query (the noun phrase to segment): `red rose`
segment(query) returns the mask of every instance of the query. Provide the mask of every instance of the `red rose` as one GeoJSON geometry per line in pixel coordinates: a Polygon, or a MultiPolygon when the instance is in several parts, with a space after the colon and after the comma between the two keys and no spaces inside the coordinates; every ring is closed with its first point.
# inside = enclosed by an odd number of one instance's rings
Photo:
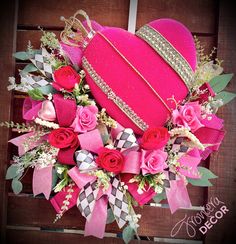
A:
{"type": "Polygon", "coordinates": [[[52,131],[49,135],[48,139],[50,144],[53,146],[57,148],[69,148],[67,147],[73,148],[78,146],[79,144],[78,135],[75,133],[74,133],[73,129],[69,128],[60,128],[52,131]]]}
{"type": "Polygon", "coordinates": [[[147,150],[159,149],[164,147],[167,143],[170,137],[170,136],[167,129],[164,127],[161,127],[157,128],[151,128],[146,130],[143,135],[141,139],[141,147],[147,150]]]}
{"type": "Polygon", "coordinates": [[[74,88],[75,84],[81,83],[80,82],[80,75],[70,66],[64,66],[58,69],[53,73],[53,77],[54,81],[52,84],[52,85],[55,89],[61,91],[59,90],[64,89],[68,91],[68,92],[72,92],[74,88]]]}
{"type": "Polygon", "coordinates": [[[101,167],[105,169],[110,172],[117,173],[121,172],[124,166],[124,156],[118,151],[114,149],[102,148],[100,151],[98,156],[96,160],[97,164],[101,167]]]}

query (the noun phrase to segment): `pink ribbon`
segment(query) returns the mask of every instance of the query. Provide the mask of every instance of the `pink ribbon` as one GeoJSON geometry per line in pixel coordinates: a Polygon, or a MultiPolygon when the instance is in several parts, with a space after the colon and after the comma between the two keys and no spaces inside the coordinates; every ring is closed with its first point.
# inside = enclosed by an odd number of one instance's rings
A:
{"type": "Polygon", "coordinates": [[[127,155],[123,156],[125,157],[124,167],[122,171],[122,173],[139,174],[140,172],[140,165],[141,153],[136,151],[130,151],[127,155]]]}
{"type": "Polygon", "coordinates": [[[70,127],[70,126],[74,120],[76,115],[76,103],[74,99],[66,99],[60,94],[54,94],[53,96],[53,100],[56,112],[56,116],[58,120],[60,127],[70,127]]]}
{"type": "Polygon", "coordinates": [[[34,136],[34,132],[31,132],[24,134],[18,137],[14,138],[8,141],[11,143],[17,146],[18,148],[18,153],[20,157],[28,151],[36,147],[42,143],[42,141],[46,140],[47,136],[47,135],[42,136],[38,141],[29,143],[27,145],[27,150],[24,146],[24,144],[30,137],[34,136]]]}
{"type": "Polygon", "coordinates": [[[180,161],[181,166],[184,166],[184,168],[182,167],[180,167],[179,172],[183,175],[190,178],[199,179],[200,177],[197,167],[201,161],[202,158],[201,157],[198,149],[194,148],[196,149],[194,149],[190,151],[186,154],[181,157],[178,161],[179,163],[180,161]],[[186,170],[185,168],[186,166],[186,170]]]}
{"type": "MultiPolygon", "coordinates": [[[[107,209],[108,199],[111,193],[111,184],[109,187],[104,193],[100,187],[96,197],[96,201],[90,217],[90,219],[87,219],[85,227],[85,236],[93,235],[99,238],[103,238],[104,236],[105,229],[107,216],[107,209]]],[[[85,173],[80,173],[79,169],[77,167],[73,167],[72,169],[67,172],[79,188],[80,189],[81,189],[88,183],[93,183],[98,178],[85,173]]]]}
{"type": "Polygon", "coordinates": [[[69,58],[73,65],[77,65],[77,66],[81,67],[81,62],[83,53],[81,48],[80,47],[67,45],[65,43],[61,42],[60,43],[61,47],[64,52],[65,53],[68,58],[69,56],[69,58]]]}
{"type": "Polygon", "coordinates": [[[47,200],[49,199],[52,188],[52,172],[53,166],[49,166],[47,167],[46,167],[39,169],[35,167],[34,169],[33,178],[33,192],[34,196],[43,193],[45,197],[47,200]]]}
{"type": "Polygon", "coordinates": [[[111,135],[113,139],[115,139],[119,133],[123,131],[125,128],[117,122],[117,127],[116,128],[112,128],[111,131],[111,135]]]}
{"type": "MultiPolygon", "coordinates": [[[[70,126],[75,118],[76,114],[76,103],[74,99],[66,99],[60,94],[54,94],[53,97],[54,107],[55,105],[56,116],[60,127],[70,127],[70,126]]],[[[63,164],[71,165],[75,165],[74,156],[75,151],[77,148],[77,146],[73,148],[64,148],[59,150],[58,155],[58,161],[63,164]]]]}
{"type": "Polygon", "coordinates": [[[33,120],[38,117],[38,113],[42,106],[42,102],[41,101],[37,101],[32,99],[29,97],[28,97],[24,100],[22,113],[23,115],[23,119],[28,120],[28,121],[33,120]]]}
{"type": "MultiPolygon", "coordinates": [[[[63,189],[63,190],[58,193],[52,198],[51,197],[50,201],[52,205],[58,214],[61,210],[62,205],[63,207],[63,201],[66,199],[67,191],[69,188],[69,186],[68,186],[63,189]]],[[[69,199],[69,205],[67,205],[68,209],[68,210],[76,205],[77,200],[80,189],[75,185],[72,187],[73,191],[72,194],[71,192],[72,198],[69,199]]]]}
{"type": "Polygon", "coordinates": [[[92,214],[90,221],[86,221],[85,228],[85,236],[89,236],[91,235],[99,238],[103,238],[104,236],[106,224],[107,214],[108,195],[101,195],[103,196],[96,200],[96,203],[94,208],[92,214]]]}
{"type": "Polygon", "coordinates": [[[134,198],[141,206],[145,204],[151,200],[156,194],[153,188],[147,186],[143,192],[144,193],[140,194],[137,192],[138,188],[138,184],[136,183],[130,183],[129,180],[134,177],[133,176],[132,174],[123,174],[121,177],[121,181],[125,183],[128,187],[128,191],[131,193],[134,198]]]}
{"type": "Polygon", "coordinates": [[[205,150],[200,153],[202,158],[205,160],[210,154],[213,151],[218,151],[220,144],[221,144],[225,134],[225,132],[223,129],[223,123],[224,121],[213,114],[211,120],[208,120],[206,119],[200,122],[205,126],[196,131],[194,134],[200,141],[201,143],[206,144],[212,144],[212,146],[207,147],[205,150]]]}
{"type": "Polygon", "coordinates": [[[80,143],[80,147],[85,150],[91,151],[95,153],[99,153],[98,152],[101,147],[103,147],[103,143],[102,138],[98,129],[95,129],[95,130],[82,134],[78,135],[78,136],[80,143]]]}
{"type": "Polygon", "coordinates": [[[165,187],[166,193],[166,194],[169,206],[172,214],[177,210],[180,208],[189,208],[192,206],[189,197],[188,192],[186,187],[185,182],[183,178],[178,179],[180,180],[170,180],[170,188],[165,187]]]}

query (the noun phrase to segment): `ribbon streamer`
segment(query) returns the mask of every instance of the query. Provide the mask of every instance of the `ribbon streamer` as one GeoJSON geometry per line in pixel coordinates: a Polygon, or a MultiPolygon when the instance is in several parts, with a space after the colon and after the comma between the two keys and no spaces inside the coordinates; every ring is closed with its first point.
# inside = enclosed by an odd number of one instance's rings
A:
{"type": "Polygon", "coordinates": [[[168,202],[170,209],[172,214],[177,210],[180,208],[189,208],[192,206],[189,197],[188,192],[186,187],[185,182],[183,178],[181,178],[177,180],[170,180],[169,183],[170,184],[168,188],[167,186],[165,189],[168,202]]]}
{"type": "Polygon", "coordinates": [[[34,136],[35,133],[33,132],[31,132],[24,134],[18,137],[14,138],[8,141],[18,147],[18,152],[19,156],[21,156],[25,154],[28,151],[36,147],[41,144],[43,140],[46,140],[47,136],[47,135],[42,136],[39,140],[32,142],[27,144],[27,147],[24,146],[24,144],[29,138],[34,136]]]}
{"type": "MultiPolygon", "coordinates": [[[[81,189],[78,198],[77,205],[82,215],[86,218],[85,235],[93,235],[97,237],[102,238],[104,235],[107,213],[107,204],[109,203],[119,227],[122,228],[126,222],[126,217],[129,211],[127,199],[121,189],[120,181],[115,176],[111,181],[109,187],[105,190],[97,187],[97,177],[89,174],[90,171],[98,168],[93,155],[91,152],[96,153],[103,145],[99,130],[96,130],[79,135],[80,144],[82,149],[75,153],[78,166],[71,169],[68,173],[75,183],[81,189]]],[[[115,141],[115,145],[122,151],[125,151],[134,147],[137,147],[137,141],[132,130],[130,129],[125,129],[117,134],[115,141]]],[[[125,155],[125,166],[123,170],[125,172],[136,174],[140,173],[140,153],[132,150],[125,155]]]]}
{"type": "Polygon", "coordinates": [[[35,167],[34,169],[33,178],[33,192],[34,196],[43,193],[45,197],[47,200],[49,199],[52,188],[52,171],[53,167],[52,165],[47,167],[41,168],[39,169],[35,167]]]}

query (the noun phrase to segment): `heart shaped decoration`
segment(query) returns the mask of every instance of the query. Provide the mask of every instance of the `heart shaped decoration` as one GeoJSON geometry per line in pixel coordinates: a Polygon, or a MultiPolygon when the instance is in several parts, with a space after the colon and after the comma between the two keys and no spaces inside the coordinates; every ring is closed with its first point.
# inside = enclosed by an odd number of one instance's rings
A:
{"type": "Polygon", "coordinates": [[[49,121],[55,121],[56,119],[56,114],[54,106],[52,102],[48,100],[46,100],[42,102],[42,106],[38,113],[38,117],[44,120],[49,121]]]}
{"type": "Polygon", "coordinates": [[[189,30],[179,22],[169,19],[161,19],[152,22],[144,26],[134,35],[120,28],[106,27],[97,32],[87,46],[82,59],[82,66],[86,73],[86,79],[97,102],[106,109],[109,114],[124,127],[132,128],[136,133],[140,134],[149,127],[163,126],[168,119],[172,110],[176,106],[173,99],[178,102],[183,100],[187,95],[191,85],[196,64],[196,51],[193,38],[189,30]]]}

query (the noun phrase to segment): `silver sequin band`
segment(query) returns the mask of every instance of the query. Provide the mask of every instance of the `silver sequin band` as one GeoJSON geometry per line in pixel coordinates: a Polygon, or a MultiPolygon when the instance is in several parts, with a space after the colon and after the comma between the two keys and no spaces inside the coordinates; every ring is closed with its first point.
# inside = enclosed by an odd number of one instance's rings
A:
{"type": "Polygon", "coordinates": [[[96,72],[88,61],[84,56],[82,59],[82,65],[83,67],[88,73],[98,87],[107,95],[108,99],[112,100],[119,108],[122,111],[132,120],[132,122],[136,124],[141,130],[145,131],[148,127],[148,125],[131,109],[121,98],[116,95],[113,91],[106,83],[96,72]]]}
{"type": "Polygon", "coordinates": [[[145,41],[164,59],[175,71],[181,78],[189,90],[192,86],[193,78],[193,71],[192,69],[184,57],[173,47],[171,43],[156,30],[150,26],[149,25],[145,25],[139,29],[136,33],[136,35],[145,41]]]}

